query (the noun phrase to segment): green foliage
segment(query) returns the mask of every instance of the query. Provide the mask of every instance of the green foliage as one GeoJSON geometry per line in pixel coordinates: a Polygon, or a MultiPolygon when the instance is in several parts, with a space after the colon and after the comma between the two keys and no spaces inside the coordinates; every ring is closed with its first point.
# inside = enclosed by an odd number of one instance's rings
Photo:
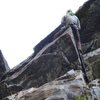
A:
{"type": "Polygon", "coordinates": [[[84,95],[85,96],[80,96],[76,97],[76,100],[86,100],[86,96],[84,95]]]}

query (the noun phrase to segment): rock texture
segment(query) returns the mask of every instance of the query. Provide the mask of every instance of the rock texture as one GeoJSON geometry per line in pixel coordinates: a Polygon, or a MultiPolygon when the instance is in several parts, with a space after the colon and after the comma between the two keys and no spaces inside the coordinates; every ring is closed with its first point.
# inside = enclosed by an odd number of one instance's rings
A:
{"type": "Polygon", "coordinates": [[[57,78],[64,74],[69,70],[75,67],[72,65],[70,65],[70,61],[71,62],[77,58],[77,56],[72,42],[67,33],[72,32],[70,28],[67,31],[54,41],[49,44],[42,49],[33,59],[31,55],[27,60],[20,64],[21,66],[16,67],[11,70],[3,76],[1,82],[2,82],[1,87],[6,87],[6,89],[4,89],[4,91],[1,91],[1,96],[2,98],[8,95],[7,92],[5,95],[4,92],[6,90],[6,92],[9,91],[8,93],[15,93],[15,89],[11,87],[15,87],[16,85],[16,92],[20,91],[22,88],[22,90],[27,89],[31,87],[35,87],[35,88],[40,86],[48,82],[52,81],[57,78]],[[75,57],[70,57],[73,55],[75,55],[75,57]],[[70,54],[66,54],[69,52],[70,52],[70,54]],[[70,46],[68,45],[65,44],[70,44],[70,46]],[[60,45],[64,44],[63,45],[63,46],[60,45]]]}
{"type": "Polygon", "coordinates": [[[99,94],[100,89],[99,84],[100,86],[100,83],[97,82],[100,80],[95,80],[90,83],[90,88],[87,86],[85,82],[81,71],[77,70],[77,71],[72,70],[70,71],[64,75],[53,81],[42,86],[38,88],[31,88],[28,90],[22,91],[16,94],[9,96],[8,97],[3,99],[4,100],[92,100],[100,98],[100,92],[99,94]],[[95,96],[93,95],[94,93],[95,95],[95,96]],[[92,92],[94,91],[95,93],[92,92]]]}
{"type": "Polygon", "coordinates": [[[49,35],[38,44],[34,47],[35,53],[34,53],[25,60],[16,66],[8,72],[4,74],[0,81],[0,99],[7,100],[82,100],[80,99],[87,100],[99,100],[100,96],[100,66],[99,68],[100,62],[100,50],[99,41],[100,41],[99,37],[100,28],[99,21],[100,15],[99,11],[100,7],[100,1],[98,0],[89,0],[81,7],[80,8],[76,13],[79,18],[80,19],[82,28],[80,32],[81,36],[82,44],[83,56],[86,67],[86,72],[88,77],[90,81],[89,85],[85,83],[82,71],[80,70],[80,66],[78,62],[77,55],[75,48],[69,34],[73,34],[73,33],[70,27],[66,30],[62,31],[62,35],[61,35],[53,41],[54,36],[57,32],[61,30],[62,25],[60,25],[49,35]]]}
{"type": "Polygon", "coordinates": [[[16,97],[16,94],[11,97],[7,97],[12,100],[12,99],[16,98],[15,100],[17,99],[22,100],[20,99],[24,100],[22,99],[26,100],[24,99],[28,97],[26,96],[30,96],[30,100],[56,100],[56,99],[60,100],[63,99],[61,100],[73,99],[77,98],[77,97],[82,95],[83,92],[85,96],[84,88],[86,85],[84,81],[82,76],[82,72],[79,71],[75,72],[73,70],[69,72],[69,75],[68,73],[54,81],[46,84],[36,89],[35,90],[31,88],[31,90],[27,91],[23,91],[22,93],[20,92],[16,97]],[[24,93],[27,92],[27,93],[30,92],[28,95],[24,93]],[[25,94],[26,95],[21,95],[21,94],[25,94]]]}
{"type": "Polygon", "coordinates": [[[81,28],[81,37],[83,38],[81,38],[83,42],[87,42],[91,40],[96,39],[98,40],[99,36],[98,37],[100,30],[100,0],[89,0],[81,7],[80,8],[77,13],[76,13],[79,18],[80,18],[82,30],[81,28]]]}
{"type": "Polygon", "coordinates": [[[4,73],[10,70],[10,69],[7,62],[4,57],[1,50],[0,51],[0,79],[1,79],[4,73]]]}

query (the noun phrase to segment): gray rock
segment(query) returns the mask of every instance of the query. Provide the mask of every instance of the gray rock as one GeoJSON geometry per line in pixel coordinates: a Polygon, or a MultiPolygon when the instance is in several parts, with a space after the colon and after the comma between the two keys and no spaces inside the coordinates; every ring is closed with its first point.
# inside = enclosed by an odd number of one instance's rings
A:
{"type": "Polygon", "coordinates": [[[4,57],[1,50],[0,51],[0,80],[4,74],[5,73],[9,71],[10,69],[7,62],[4,57]]]}
{"type": "Polygon", "coordinates": [[[87,64],[88,70],[87,72],[89,76],[88,76],[90,80],[93,80],[98,78],[99,80],[100,78],[100,66],[99,68],[100,62],[100,48],[96,50],[95,50],[84,55],[84,60],[85,60],[87,64]]]}
{"type": "MultiPolygon", "coordinates": [[[[52,81],[57,78],[66,73],[66,71],[71,70],[69,69],[74,68],[76,69],[73,65],[69,64],[77,58],[77,56],[74,47],[70,38],[68,34],[65,34],[72,32],[71,29],[68,29],[67,31],[58,38],[44,47],[33,59],[31,55],[27,60],[24,61],[20,64],[14,68],[12,69],[7,73],[6,73],[2,79],[2,83],[7,83],[5,84],[14,86],[13,85],[22,87],[22,90],[27,89],[31,87],[38,87],[48,82],[52,81]],[[74,57],[71,57],[72,56],[74,57]]],[[[17,88],[16,91],[17,92],[18,92],[17,88]]],[[[7,95],[2,95],[5,96],[7,95]]]]}
{"type": "Polygon", "coordinates": [[[41,50],[40,50],[38,54],[37,52],[37,54],[34,59],[35,59],[44,54],[52,53],[61,54],[63,53],[65,56],[65,58],[66,56],[69,61],[70,62],[75,61],[77,59],[77,55],[72,41],[69,34],[73,33],[72,32],[71,28],[68,28],[63,34],[53,41],[47,45],[41,50]]]}
{"type": "MultiPolygon", "coordinates": [[[[0,83],[0,90],[1,98],[3,98],[9,95],[12,95],[7,98],[9,98],[15,100],[24,100],[22,99],[31,100],[71,100],[82,99],[93,100],[98,99],[100,98],[99,93],[100,87],[99,85],[95,85],[95,81],[94,81],[88,85],[84,84],[85,82],[83,77],[83,73],[79,74],[81,71],[73,73],[71,73],[71,76],[65,73],[71,69],[75,70],[80,68],[80,66],[77,59],[77,55],[75,49],[71,40],[68,34],[72,33],[72,31],[70,28],[66,31],[63,32],[59,37],[52,41],[54,34],[58,31],[59,31],[60,26],[57,30],[53,31],[53,34],[51,34],[41,42],[33,49],[35,50],[35,54],[33,54],[28,58],[14,68],[12,69],[4,75],[3,76],[0,83]],[[78,75],[78,79],[74,77],[78,75]]],[[[82,48],[84,55],[83,57],[86,65],[86,70],[88,77],[90,81],[97,79],[97,78],[100,79],[100,71],[99,73],[100,67],[99,68],[100,62],[100,8],[100,0],[88,0],[76,13],[79,18],[81,22],[82,29],[80,31],[82,43],[82,48]]]]}
{"type": "Polygon", "coordinates": [[[22,87],[15,84],[11,85],[6,84],[8,83],[2,82],[4,83],[0,83],[0,100],[5,97],[9,95],[11,95],[17,92],[22,90],[22,87]]]}
{"type": "Polygon", "coordinates": [[[66,78],[63,79],[59,78],[56,80],[52,82],[46,84],[36,89],[32,88],[27,91],[22,91],[16,94],[10,96],[4,99],[5,100],[77,100],[79,98],[83,99],[84,97],[84,99],[88,98],[88,100],[93,100],[91,99],[92,97],[90,93],[89,94],[88,88],[84,80],[83,75],[81,71],[75,71],[72,75],[71,72],[67,73],[63,76],[61,76],[66,78]]]}
{"type": "Polygon", "coordinates": [[[93,96],[93,99],[99,100],[100,98],[100,79],[95,79],[97,80],[93,80],[93,81],[89,83],[90,89],[93,96]]]}

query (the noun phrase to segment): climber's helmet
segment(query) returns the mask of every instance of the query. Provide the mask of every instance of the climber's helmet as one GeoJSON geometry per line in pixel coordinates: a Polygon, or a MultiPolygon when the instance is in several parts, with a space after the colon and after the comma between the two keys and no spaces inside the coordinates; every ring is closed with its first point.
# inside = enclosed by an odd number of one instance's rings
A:
{"type": "Polygon", "coordinates": [[[68,10],[67,13],[68,14],[72,16],[75,14],[71,11],[73,10],[68,10]]]}

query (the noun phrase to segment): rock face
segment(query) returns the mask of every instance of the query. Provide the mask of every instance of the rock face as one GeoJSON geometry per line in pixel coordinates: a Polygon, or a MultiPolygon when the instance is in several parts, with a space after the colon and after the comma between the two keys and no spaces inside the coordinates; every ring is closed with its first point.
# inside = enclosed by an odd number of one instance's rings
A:
{"type": "Polygon", "coordinates": [[[27,96],[30,96],[30,100],[57,100],[55,99],[60,100],[66,100],[70,99],[75,100],[73,99],[77,98],[82,95],[82,92],[85,93],[84,89],[83,89],[86,85],[84,81],[82,76],[82,72],[81,71],[77,72],[79,71],[74,72],[73,70],[69,72],[69,75],[68,73],[54,81],[46,84],[34,90],[35,89],[31,89],[31,92],[30,90],[21,92],[26,95],[22,95],[21,97],[20,93],[21,94],[20,92],[17,96],[15,95],[11,96],[13,97],[7,97],[11,100],[15,100],[18,99],[20,100],[24,99],[25,100],[27,96]],[[28,95],[24,93],[27,92],[27,93],[30,92],[28,95]],[[13,99],[14,98],[15,98],[17,99],[13,99]]]}
{"type": "Polygon", "coordinates": [[[82,30],[81,28],[81,37],[83,38],[81,38],[83,42],[85,42],[89,41],[93,39],[97,39],[100,37],[96,35],[99,35],[100,29],[100,0],[89,0],[79,9],[80,10],[76,13],[79,18],[80,18],[82,30]]]}
{"type": "Polygon", "coordinates": [[[2,99],[5,100],[92,100],[100,98],[100,92],[99,94],[100,89],[99,87],[100,83],[97,82],[100,80],[94,80],[94,81],[90,83],[90,87],[92,88],[88,88],[85,82],[81,71],[77,70],[77,71],[72,70],[70,71],[64,75],[53,81],[42,86],[38,88],[31,88],[28,90],[22,91],[18,93],[7,97],[8,98],[2,99]],[[93,89],[96,95],[95,96],[93,95],[94,93],[92,95],[93,89]]]}
{"type": "MultiPolygon", "coordinates": [[[[75,67],[68,62],[70,62],[74,61],[77,57],[73,44],[67,33],[72,32],[70,28],[67,31],[58,38],[46,46],[33,58],[31,56],[17,67],[14,68],[7,73],[3,76],[1,81],[2,81],[1,87],[6,87],[6,92],[9,91],[11,93],[15,93],[15,92],[14,88],[10,89],[12,87],[16,86],[16,92],[20,91],[20,89],[25,90],[23,89],[27,89],[31,87],[35,87],[36,88],[48,82],[52,81],[57,78],[64,74],[71,69],[75,67]],[[69,52],[70,52],[70,54],[66,54],[69,52]],[[76,57],[71,57],[73,55],[76,57]],[[65,44],[70,44],[70,46],[68,45],[65,44]],[[63,46],[60,45],[64,44],[63,45],[63,46]]],[[[1,91],[1,96],[2,98],[8,95],[7,92],[5,95],[3,91],[1,91]]]]}
{"type": "Polygon", "coordinates": [[[10,69],[7,63],[7,62],[4,57],[0,49],[0,80],[1,78],[5,72],[9,71],[10,69]]]}
{"type": "MultiPolygon", "coordinates": [[[[53,31],[46,37],[37,44],[34,48],[34,56],[45,46],[54,40],[54,36],[61,28],[62,27],[64,26],[62,24],[60,25],[53,31]]],[[[62,33],[65,31],[64,29],[62,33]]]]}
{"type": "Polygon", "coordinates": [[[100,30],[99,25],[99,20],[100,12],[99,14],[100,4],[99,6],[100,2],[99,0],[88,0],[76,13],[77,15],[80,19],[82,28],[80,32],[82,41],[82,44],[83,56],[86,67],[86,72],[88,77],[90,81],[89,85],[85,83],[82,71],[80,70],[80,66],[78,62],[78,57],[74,46],[72,41],[70,37],[70,34],[74,34],[73,33],[70,27],[66,30],[64,30],[60,36],[54,40],[53,39],[55,34],[61,30],[62,25],[59,25],[54,31],[38,44],[34,47],[35,53],[34,53],[25,60],[16,66],[8,72],[4,74],[0,81],[0,99],[9,100],[82,100],[80,99],[87,100],[99,100],[100,96],[100,67],[99,68],[100,62],[100,51],[99,40],[100,42],[99,35],[100,30]],[[69,72],[72,68],[73,70],[69,72]]]}

